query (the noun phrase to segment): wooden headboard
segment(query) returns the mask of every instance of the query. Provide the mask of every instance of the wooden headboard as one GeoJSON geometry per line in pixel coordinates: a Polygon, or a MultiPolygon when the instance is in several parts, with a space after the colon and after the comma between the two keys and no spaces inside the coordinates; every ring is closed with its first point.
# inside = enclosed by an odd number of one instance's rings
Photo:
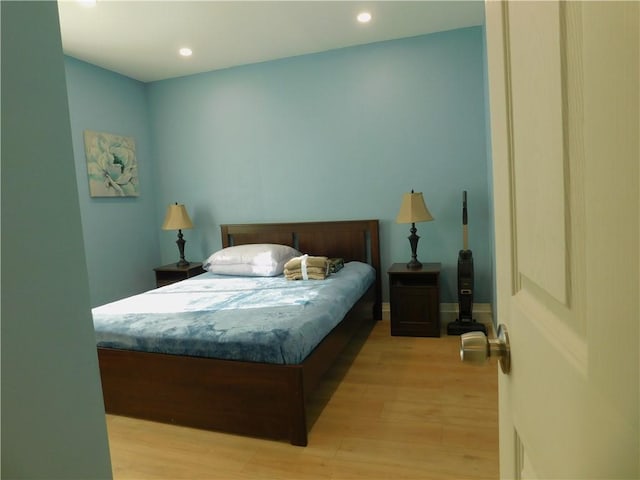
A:
{"type": "Polygon", "coordinates": [[[311,255],[343,258],[346,261],[359,261],[368,263],[376,269],[376,284],[375,288],[376,302],[374,309],[374,315],[376,319],[381,319],[381,306],[382,298],[379,235],[379,220],[354,220],[352,221],[301,222],[297,223],[228,224],[221,225],[222,246],[227,247],[235,245],[258,243],[272,243],[292,246],[302,252],[311,255]]]}

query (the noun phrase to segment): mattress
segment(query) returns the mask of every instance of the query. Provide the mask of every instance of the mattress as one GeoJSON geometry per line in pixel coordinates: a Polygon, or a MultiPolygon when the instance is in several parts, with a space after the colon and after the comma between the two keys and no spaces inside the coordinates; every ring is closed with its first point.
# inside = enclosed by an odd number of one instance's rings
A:
{"type": "Polygon", "coordinates": [[[97,344],[101,347],[201,357],[279,364],[300,364],[330,331],[335,327],[375,280],[375,271],[370,265],[359,262],[349,262],[338,272],[322,280],[289,281],[283,277],[235,277],[206,273],[160,288],[94,308],[92,312],[97,344]]]}

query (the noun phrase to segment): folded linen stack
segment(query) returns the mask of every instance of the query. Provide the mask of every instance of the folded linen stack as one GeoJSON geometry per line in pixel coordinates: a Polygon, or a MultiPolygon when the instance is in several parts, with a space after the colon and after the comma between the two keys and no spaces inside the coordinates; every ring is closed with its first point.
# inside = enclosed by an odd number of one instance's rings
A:
{"type": "Polygon", "coordinates": [[[329,273],[329,265],[328,258],[324,256],[310,256],[305,254],[299,257],[295,257],[288,261],[284,266],[284,275],[289,280],[305,280],[309,279],[316,280],[322,280],[326,278],[329,273]]]}

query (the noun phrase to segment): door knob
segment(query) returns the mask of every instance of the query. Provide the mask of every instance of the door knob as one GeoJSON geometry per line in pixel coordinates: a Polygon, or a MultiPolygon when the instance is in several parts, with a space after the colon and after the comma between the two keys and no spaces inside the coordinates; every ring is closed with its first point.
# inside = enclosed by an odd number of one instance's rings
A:
{"type": "Polygon", "coordinates": [[[509,339],[506,327],[503,324],[499,325],[496,339],[488,339],[483,332],[471,332],[460,335],[460,357],[463,362],[478,364],[484,364],[489,357],[498,357],[502,372],[506,374],[510,373],[510,348],[509,339]]]}

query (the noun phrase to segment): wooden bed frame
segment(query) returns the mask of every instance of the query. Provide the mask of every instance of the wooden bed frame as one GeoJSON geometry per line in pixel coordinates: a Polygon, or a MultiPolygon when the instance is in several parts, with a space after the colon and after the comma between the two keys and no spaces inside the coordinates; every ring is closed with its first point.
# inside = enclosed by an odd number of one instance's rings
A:
{"type": "Polygon", "coordinates": [[[306,446],[308,432],[305,403],[325,373],[355,333],[367,322],[381,319],[381,281],[378,220],[356,221],[221,225],[222,247],[252,243],[275,243],[291,245],[304,253],[368,262],[376,269],[376,282],[347,315],[301,364],[280,365],[131,351],[98,347],[98,354],[105,408],[108,413],[224,432],[282,440],[287,438],[293,445],[306,446]]]}

